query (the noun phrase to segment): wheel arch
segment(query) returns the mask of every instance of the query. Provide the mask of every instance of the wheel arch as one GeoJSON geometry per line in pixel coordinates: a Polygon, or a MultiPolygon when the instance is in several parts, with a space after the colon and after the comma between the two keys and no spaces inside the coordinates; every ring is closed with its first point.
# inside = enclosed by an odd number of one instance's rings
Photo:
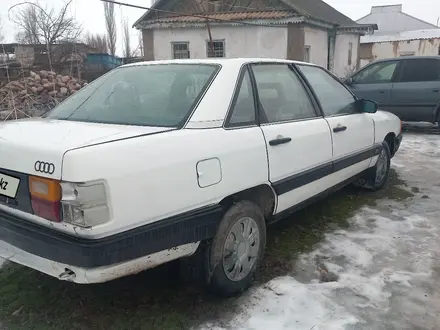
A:
{"type": "Polygon", "coordinates": [[[276,204],[277,200],[276,195],[272,187],[268,184],[263,184],[229,195],[219,202],[224,208],[228,208],[235,203],[242,200],[247,200],[254,203],[259,206],[266,220],[272,216],[275,209],[276,204]]]}
{"type": "Polygon", "coordinates": [[[390,132],[385,136],[384,141],[385,142],[387,143],[390,149],[391,155],[391,157],[393,157],[395,153],[395,142],[396,136],[394,132],[390,132]]]}

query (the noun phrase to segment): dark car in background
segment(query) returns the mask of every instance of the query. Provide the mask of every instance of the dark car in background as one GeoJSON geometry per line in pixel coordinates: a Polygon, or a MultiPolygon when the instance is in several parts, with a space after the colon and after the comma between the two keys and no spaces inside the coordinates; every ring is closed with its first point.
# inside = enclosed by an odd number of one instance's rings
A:
{"type": "Polygon", "coordinates": [[[425,122],[438,123],[440,120],[440,56],[427,57],[411,56],[382,60],[378,60],[370,63],[344,81],[358,98],[372,100],[376,101],[381,109],[396,114],[402,121],[419,122],[425,122]]]}

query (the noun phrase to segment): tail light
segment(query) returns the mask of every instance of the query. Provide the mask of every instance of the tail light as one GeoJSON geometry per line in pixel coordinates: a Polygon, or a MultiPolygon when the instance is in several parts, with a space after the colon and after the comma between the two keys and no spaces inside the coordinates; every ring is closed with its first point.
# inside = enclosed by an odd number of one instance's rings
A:
{"type": "Polygon", "coordinates": [[[107,203],[107,196],[105,184],[102,182],[96,182],[78,183],[62,182],[61,185],[62,193],[62,197],[61,201],[63,221],[82,227],[90,227],[108,222],[110,218],[109,209],[107,203]]]}
{"type": "Polygon", "coordinates": [[[36,215],[51,221],[58,222],[62,222],[61,213],[61,187],[59,181],[38,177],[31,176],[29,179],[29,187],[31,198],[31,202],[33,210],[36,215]]]}
{"type": "Polygon", "coordinates": [[[90,227],[107,222],[110,218],[109,209],[107,205],[107,197],[105,184],[101,182],[75,183],[65,182],[32,176],[29,180],[29,185],[32,207],[35,215],[57,223],[62,221],[83,227],[90,227]]]}

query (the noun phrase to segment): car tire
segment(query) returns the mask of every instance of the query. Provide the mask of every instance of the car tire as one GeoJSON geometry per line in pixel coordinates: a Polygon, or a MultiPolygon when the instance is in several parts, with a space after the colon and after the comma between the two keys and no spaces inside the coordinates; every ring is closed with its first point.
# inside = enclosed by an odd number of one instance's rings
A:
{"type": "Polygon", "coordinates": [[[355,183],[356,186],[368,189],[374,191],[384,188],[388,181],[389,181],[391,160],[391,152],[388,144],[385,140],[382,144],[382,149],[380,154],[374,167],[370,168],[367,172],[366,176],[355,183]]]}
{"type": "Polygon", "coordinates": [[[223,217],[217,230],[216,236],[209,245],[206,255],[206,266],[208,285],[209,291],[217,295],[228,297],[238,294],[248,289],[252,284],[260,264],[263,258],[266,242],[266,224],[264,216],[259,207],[253,203],[248,201],[241,201],[232,205],[226,212],[223,217]]]}

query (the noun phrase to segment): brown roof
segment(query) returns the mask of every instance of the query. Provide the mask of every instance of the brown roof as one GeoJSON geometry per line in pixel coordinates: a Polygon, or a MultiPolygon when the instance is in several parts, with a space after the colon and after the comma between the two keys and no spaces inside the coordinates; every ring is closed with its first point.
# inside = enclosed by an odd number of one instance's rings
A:
{"type": "Polygon", "coordinates": [[[201,22],[205,22],[207,17],[211,20],[224,21],[240,21],[244,20],[265,19],[276,19],[289,17],[296,16],[295,12],[289,11],[256,11],[252,12],[226,12],[208,13],[200,14],[201,17],[194,17],[199,14],[191,14],[191,16],[177,15],[148,20],[149,23],[163,23],[186,22],[196,23],[201,22]]]}
{"type": "MultiPolygon", "coordinates": [[[[298,15],[305,16],[341,26],[357,26],[356,22],[355,22],[322,0],[279,0],[278,4],[272,0],[271,7],[281,8],[281,7],[295,11],[298,15]]],[[[151,8],[154,10],[149,10],[136,21],[133,26],[136,27],[141,21],[156,22],[162,22],[162,20],[155,20],[155,14],[157,14],[154,9],[161,9],[172,10],[174,2],[170,0],[158,0],[153,3],[151,8]]],[[[288,17],[288,15],[293,16],[292,14],[284,14],[285,16],[266,17],[252,16],[242,18],[244,14],[242,9],[239,13],[232,10],[231,11],[225,12],[214,13],[213,16],[224,14],[223,19],[234,20],[253,19],[265,19],[288,17]]],[[[265,11],[263,12],[272,14],[276,13],[280,14],[281,12],[288,13],[288,11],[280,10],[275,11],[265,11]]],[[[182,22],[182,18],[175,18],[177,19],[168,22],[174,22],[178,21],[182,22]]],[[[174,17],[170,14],[164,14],[168,17],[174,17]]],[[[191,22],[198,22],[199,19],[195,21],[191,19],[191,22]]],[[[252,11],[253,15],[257,15],[255,11],[252,11]]],[[[178,0],[182,2],[190,0],[178,0]]],[[[245,8],[239,6],[235,8],[245,8]]],[[[250,6],[248,10],[252,10],[250,6]]]]}
{"type": "Polygon", "coordinates": [[[312,18],[319,19],[328,22],[343,26],[357,26],[357,23],[334,8],[325,2],[321,0],[282,0],[285,4],[289,5],[300,14],[308,16],[312,18]]]}

